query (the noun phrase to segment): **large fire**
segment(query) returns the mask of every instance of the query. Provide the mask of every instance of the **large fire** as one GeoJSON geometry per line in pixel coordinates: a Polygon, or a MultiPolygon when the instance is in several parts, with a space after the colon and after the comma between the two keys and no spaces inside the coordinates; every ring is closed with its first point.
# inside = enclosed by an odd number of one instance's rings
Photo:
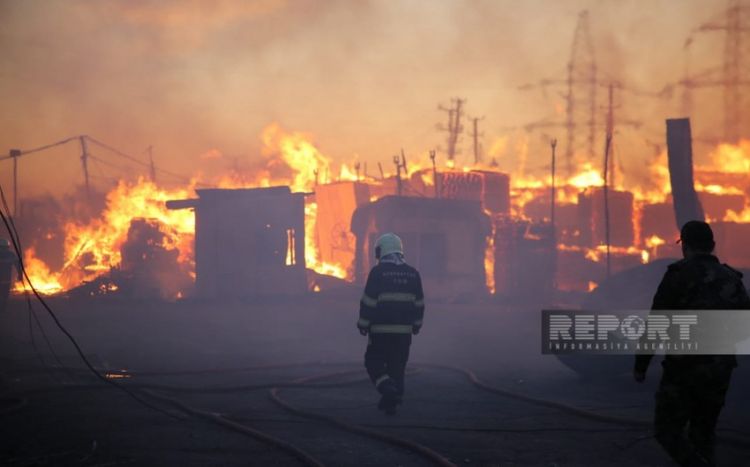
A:
{"type": "Polygon", "coordinates": [[[88,223],[67,222],[64,226],[64,266],[58,271],[53,271],[37,257],[33,246],[24,251],[25,267],[31,281],[40,292],[53,293],[69,289],[91,280],[121,263],[121,248],[126,240],[132,220],[136,218],[156,219],[164,236],[164,249],[178,251],[180,262],[192,262],[192,243],[194,235],[194,222],[192,212],[166,210],[165,205],[166,200],[189,196],[191,189],[166,190],[140,177],[135,183],[121,182],[106,196],[106,208],[101,216],[88,223]]]}
{"type": "MultiPolygon", "coordinates": [[[[284,131],[278,124],[271,124],[262,133],[264,163],[250,173],[234,173],[215,180],[207,180],[197,175],[189,186],[176,189],[163,188],[144,178],[120,182],[106,195],[106,206],[101,215],[88,222],[68,221],[64,223],[64,264],[56,271],[41,259],[36,248],[31,245],[24,253],[26,269],[37,289],[45,294],[66,291],[119,267],[123,260],[121,252],[134,219],[146,219],[158,226],[161,237],[159,248],[176,253],[178,262],[194,272],[194,214],[187,210],[167,210],[165,204],[166,200],[190,198],[198,184],[227,188],[265,187],[287,185],[295,192],[307,193],[305,212],[306,267],[318,273],[343,279],[351,279],[349,265],[322,261],[316,231],[318,208],[314,195],[317,186],[337,181],[363,181],[373,186],[380,185],[400,171],[403,180],[416,179],[427,189],[421,196],[430,196],[435,184],[431,163],[425,154],[397,169],[393,167],[380,178],[375,179],[360,171],[360,165],[336,164],[317,148],[308,134],[284,131]]],[[[603,263],[607,254],[628,257],[646,264],[672,243],[653,233],[642,233],[640,223],[644,207],[670,202],[670,189],[666,153],[662,151],[647,166],[648,176],[636,181],[626,180],[618,173],[613,190],[633,194],[634,237],[630,245],[578,244],[567,243],[564,237],[558,239],[558,251],[579,255],[592,263],[603,263]]],[[[710,165],[696,167],[696,188],[699,192],[718,197],[731,195],[740,200],[718,217],[708,220],[750,224],[750,176],[750,141],[743,141],[736,145],[720,144],[709,155],[710,165]]],[[[526,172],[523,157],[521,168],[511,175],[511,218],[533,221],[527,207],[542,196],[549,197],[551,182],[549,174],[536,177],[526,172]]],[[[562,207],[576,205],[583,190],[603,187],[603,174],[593,164],[587,163],[580,166],[577,172],[556,181],[556,202],[562,207]]],[[[494,235],[487,240],[484,260],[487,289],[492,292],[495,288],[494,235]]],[[[472,170],[497,171],[495,167],[464,166],[446,169],[455,172],[468,172],[472,170]]],[[[382,195],[371,195],[373,201],[382,195]]],[[[20,284],[16,290],[24,290],[20,284]]]]}
{"type": "MultiPolygon", "coordinates": [[[[121,181],[106,195],[106,207],[100,216],[87,223],[67,222],[64,226],[64,266],[55,272],[38,257],[34,247],[27,248],[24,253],[25,270],[38,291],[49,294],[71,289],[119,266],[122,262],[121,249],[127,238],[132,220],[140,218],[156,221],[163,238],[162,249],[179,252],[178,262],[189,265],[194,272],[194,255],[193,246],[195,231],[194,214],[187,210],[168,210],[165,204],[168,200],[190,198],[199,179],[194,179],[190,186],[178,189],[168,189],[158,186],[143,177],[131,182],[121,181]]],[[[262,136],[266,166],[249,177],[224,177],[216,181],[215,185],[222,188],[245,188],[289,185],[294,192],[313,193],[317,183],[330,182],[331,160],[320,152],[305,134],[287,133],[274,123],[265,129],[262,136]]],[[[306,266],[318,273],[346,279],[347,273],[345,265],[327,263],[319,260],[319,251],[315,241],[316,203],[308,200],[305,207],[306,266]]],[[[17,284],[16,292],[29,288],[26,284],[17,284]]],[[[199,180],[203,185],[210,181],[199,180]]]]}

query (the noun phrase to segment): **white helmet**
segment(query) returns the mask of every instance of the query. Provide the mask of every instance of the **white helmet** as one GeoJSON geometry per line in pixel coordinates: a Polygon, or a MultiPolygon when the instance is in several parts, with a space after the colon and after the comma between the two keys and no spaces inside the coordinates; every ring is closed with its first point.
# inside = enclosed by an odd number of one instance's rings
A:
{"type": "Polygon", "coordinates": [[[392,233],[386,233],[379,237],[375,244],[375,255],[377,259],[379,259],[391,253],[399,253],[403,254],[403,244],[401,238],[392,233]]]}

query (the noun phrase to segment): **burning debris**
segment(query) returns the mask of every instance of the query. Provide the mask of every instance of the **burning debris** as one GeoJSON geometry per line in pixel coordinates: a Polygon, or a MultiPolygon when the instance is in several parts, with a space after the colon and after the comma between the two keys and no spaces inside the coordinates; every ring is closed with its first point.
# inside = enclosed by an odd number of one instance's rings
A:
{"type": "MultiPolygon", "coordinates": [[[[380,177],[369,176],[366,166],[336,164],[313,144],[307,134],[286,132],[274,123],[263,130],[263,163],[247,170],[236,169],[213,180],[197,177],[185,188],[165,189],[146,179],[122,180],[102,199],[100,214],[85,212],[80,201],[72,198],[62,205],[54,200],[41,201],[27,200],[19,224],[36,226],[24,231],[26,264],[37,288],[47,293],[60,293],[88,283],[88,292],[154,295],[171,299],[188,296],[218,296],[243,287],[247,294],[275,275],[263,273],[266,264],[295,273],[289,290],[320,290],[323,276],[353,282],[368,263],[366,242],[381,229],[361,219],[377,219],[403,235],[408,244],[410,232],[417,236],[410,242],[437,250],[448,244],[453,201],[465,200],[474,220],[468,222],[472,249],[481,261],[464,272],[481,276],[488,292],[506,295],[520,289],[525,277],[541,279],[546,290],[588,291],[606,278],[607,250],[612,272],[678,254],[670,181],[666,152],[661,152],[648,169],[651,176],[636,185],[626,186],[622,175],[608,191],[609,249],[607,245],[602,173],[586,162],[578,171],[555,185],[555,226],[551,227],[551,178],[505,173],[492,166],[438,167],[433,159],[408,161],[402,153],[393,174],[381,170],[380,177]],[[393,224],[403,213],[393,206],[422,203],[433,216],[401,231],[393,224]],[[239,264],[256,264],[255,274],[237,269],[239,264]],[[198,185],[217,185],[217,190],[197,189],[198,199],[191,199],[198,185]],[[235,232],[234,240],[219,239],[218,232],[235,232]],[[238,281],[218,279],[223,273],[244,279],[238,281]],[[212,237],[222,248],[209,246],[212,237]],[[234,252],[224,259],[224,250],[234,252]]],[[[713,164],[695,168],[696,192],[708,220],[714,222],[722,254],[740,267],[750,266],[750,252],[732,242],[750,225],[750,176],[746,173],[750,142],[719,146],[709,155],[713,164]]],[[[447,273],[445,253],[436,254],[435,274],[447,273]]],[[[422,271],[430,272],[416,255],[422,271]]]]}
{"type": "Polygon", "coordinates": [[[479,202],[450,199],[387,196],[355,210],[351,223],[351,229],[356,237],[355,278],[362,283],[375,260],[373,241],[385,232],[395,232],[403,241],[405,250],[410,252],[407,260],[421,271],[423,281],[436,297],[444,298],[471,297],[486,295],[485,282],[484,255],[487,239],[491,232],[489,216],[484,213],[479,202]]]}
{"type": "Polygon", "coordinates": [[[305,271],[305,232],[304,193],[292,193],[288,187],[249,189],[197,189],[198,199],[175,200],[167,202],[167,209],[193,209],[195,214],[195,265],[196,295],[202,298],[271,296],[278,294],[302,294],[308,289],[305,271]]]}

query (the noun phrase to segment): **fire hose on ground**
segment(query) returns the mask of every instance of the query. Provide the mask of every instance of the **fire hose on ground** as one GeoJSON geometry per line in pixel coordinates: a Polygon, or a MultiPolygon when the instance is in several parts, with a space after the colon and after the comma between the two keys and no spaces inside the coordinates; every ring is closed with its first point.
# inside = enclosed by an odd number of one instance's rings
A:
{"type": "MultiPolygon", "coordinates": [[[[366,427],[348,422],[342,419],[311,411],[298,408],[289,403],[280,397],[281,390],[280,386],[270,389],[269,394],[273,402],[289,412],[296,415],[316,420],[321,420],[333,425],[344,430],[376,439],[410,450],[427,459],[436,465],[447,467],[454,467],[456,465],[439,453],[424,445],[366,427]]],[[[304,384],[309,382],[328,378],[331,375],[320,375],[297,379],[293,382],[304,384]]]]}
{"type": "MultiPolygon", "coordinates": [[[[228,419],[220,414],[196,409],[154,391],[165,391],[181,393],[210,393],[215,394],[243,392],[260,389],[270,389],[269,393],[273,402],[291,413],[305,418],[327,422],[343,430],[373,438],[408,449],[438,465],[454,465],[447,458],[427,447],[398,437],[346,421],[342,419],[295,407],[280,397],[282,388],[331,388],[342,387],[367,381],[367,378],[327,383],[318,381],[362,372],[360,370],[350,370],[303,378],[288,382],[271,383],[248,385],[191,387],[127,382],[128,385],[160,401],[169,403],[183,411],[252,437],[277,447],[290,453],[308,465],[323,465],[305,452],[287,442],[228,419]]],[[[485,383],[470,369],[445,365],[427,364],[418,364],[416,368],[444,370],[462,374],[476,387],[488,392],[532,404],[562,411],[578,417],[600,422],[647,429],[652,423],[648,420],[608,415],[547,399],[539,398],[500,388],[485,383]]],[[[244,368],[155,372],[111,372],[111,374],[146,376],[216,374],[268,369],[319,366],[342,366],[358,364],[353,362],[311,362],[302,364],[270,365],[244,368]]],[[[723,443],[746,449],[750,448],[750,441],[747,437],[722,435],[719,439],[723,443]]],[[[63,388],[72,389],[102,387],[101,385],[83,384],[79,385],[67,385],[63,388]]]]}

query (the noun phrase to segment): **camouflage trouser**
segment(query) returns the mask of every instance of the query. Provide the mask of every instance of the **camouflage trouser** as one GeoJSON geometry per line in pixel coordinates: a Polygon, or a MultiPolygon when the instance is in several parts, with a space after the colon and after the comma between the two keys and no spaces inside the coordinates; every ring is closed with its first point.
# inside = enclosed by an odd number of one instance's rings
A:
{"type": "Polygon", "coordinates": [[[725,399],[731,377],[733,365],[720,360],[704,362],[692,365],[670,365],[669,361],[664,361],[664,371],[656,397],[655,420],[654,430],[656,439],[679,465],[713,465],[714,459],[715,427],[725,399]]]}
{"type": "Polygon", "coordinates": [[[4,312],[8,301],[11,287],[11,283],[8,281],[4,281],[0,278],[0,312],[4,312]]]}

